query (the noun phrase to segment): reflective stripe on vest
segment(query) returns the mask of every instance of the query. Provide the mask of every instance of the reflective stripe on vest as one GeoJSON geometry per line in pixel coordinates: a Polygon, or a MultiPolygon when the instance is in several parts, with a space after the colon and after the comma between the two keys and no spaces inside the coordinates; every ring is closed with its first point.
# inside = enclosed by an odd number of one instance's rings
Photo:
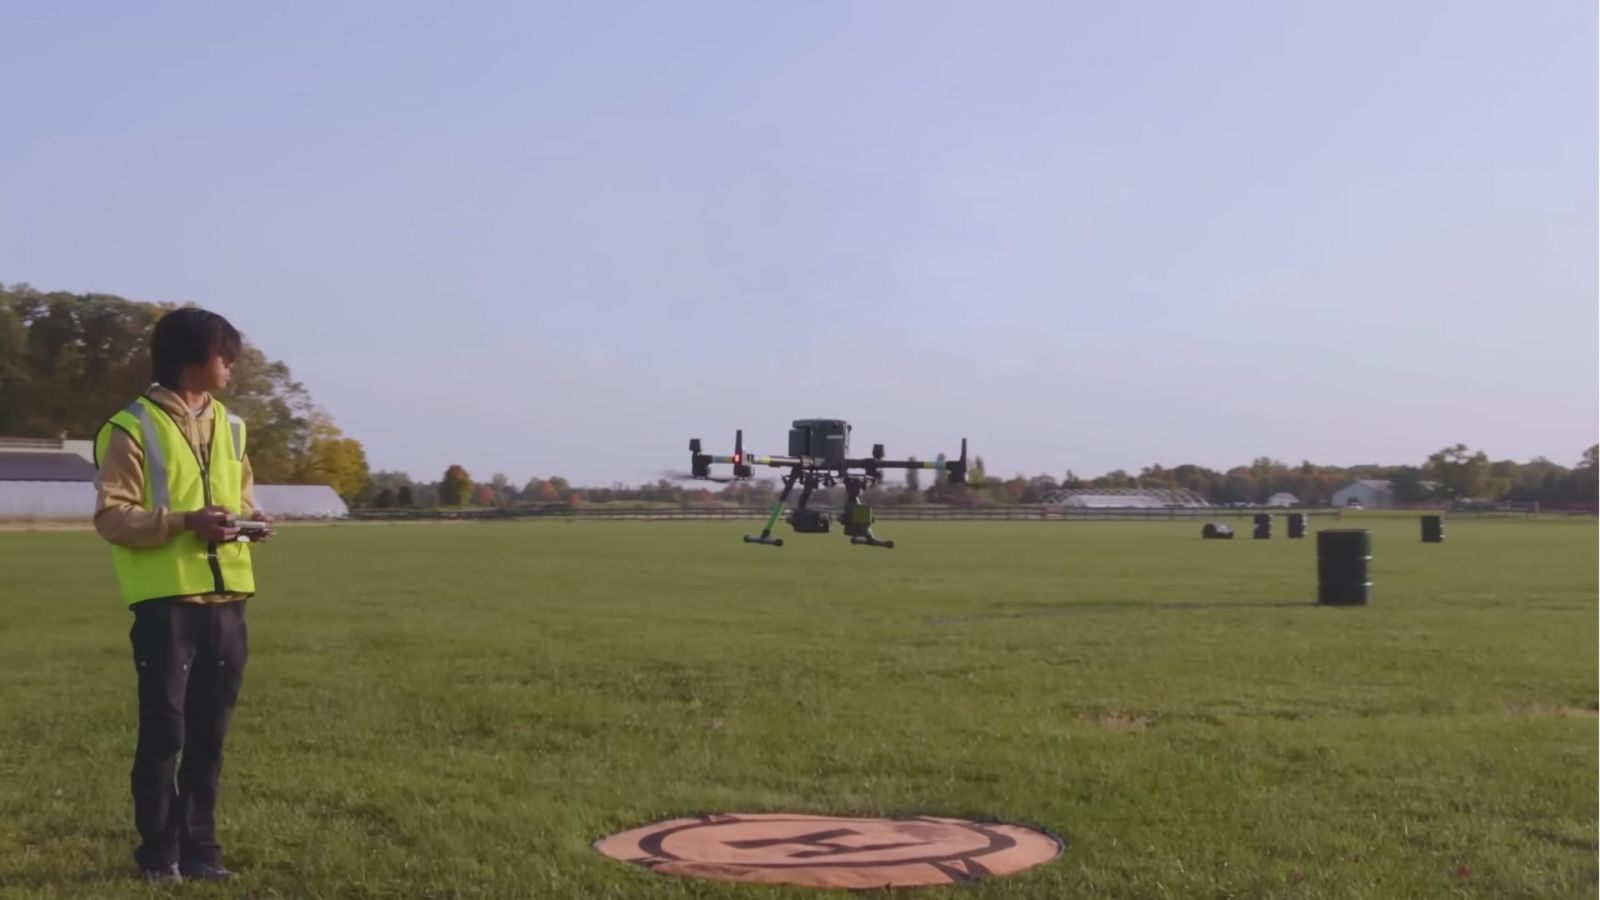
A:
{"type": "Polygon", "coordinates": [[[229,413],[227,419],[230,427],[235,459],[242,461],[244,454],[244,442],[243,435],[244,423],[242,419],[236,415],[229,413]]]}
{"type": "Polygon", "coordinates": [[[141,427],[140,447],[144,455],[144,463],[147,474],[146,483],[152,492],[151,501],[153,507],[171,507],[168,471],[165,455],[158,437],[152,415],[143,402],[136,401],[123,410],[139,420],[141,427]]]}

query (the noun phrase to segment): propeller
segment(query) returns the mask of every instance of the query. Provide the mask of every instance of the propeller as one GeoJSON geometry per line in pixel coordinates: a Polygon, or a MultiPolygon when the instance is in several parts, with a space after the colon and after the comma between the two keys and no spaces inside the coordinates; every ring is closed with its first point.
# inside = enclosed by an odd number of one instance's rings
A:
{"type": "Polygon", "coordinates": [[[967,484],[968,466],[968,456],[967,439],[962,437],[960,455],[957,461],[952,464],[947,463],[947,470],[951,484],[967,484]]]}
{"type": "Polygon", "coordinates": [[[750,478],[753,474],[753,470],[744,451],[742,437],[742,429],[736,430],[735,449],[733,456],[734,462],[733,472],[736,478],[750,478]]]}

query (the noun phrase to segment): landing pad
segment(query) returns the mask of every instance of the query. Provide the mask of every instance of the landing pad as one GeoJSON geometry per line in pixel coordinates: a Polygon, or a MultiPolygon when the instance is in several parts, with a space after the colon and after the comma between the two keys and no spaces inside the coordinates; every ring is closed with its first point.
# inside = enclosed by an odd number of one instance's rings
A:
{"type": "Polygon", "coordinates": [[[1012,874],[1051,861],[1062,853],[1063,841],[1047,832],[1019,825],[927,816],[901,819],[858,818],[776,813],[727,813],[673,819],[603,837],[593,845],[603,854],[666,874],[734,881],[852,889],[958,884],[1012,874]]]}

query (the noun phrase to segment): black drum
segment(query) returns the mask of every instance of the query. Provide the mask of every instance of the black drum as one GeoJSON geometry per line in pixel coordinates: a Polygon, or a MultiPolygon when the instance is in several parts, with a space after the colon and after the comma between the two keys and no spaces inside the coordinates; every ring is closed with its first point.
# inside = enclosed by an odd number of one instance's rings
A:
{"type": "Polygon", "coordinates": [[[1421,517],[1421,523],[1422,541],[1428,543],[1442,543],[1444,538],[1443,519],[1442,515],[1427,515],[1421,517]]]}
{"type": "Polygon", "coordinates": [[[1367,605],[1370,599],[1371,587],[1371,532],[1365,529],[1331,529],[1318,531],[1318,603],[1328,605],[1367,605]]]}

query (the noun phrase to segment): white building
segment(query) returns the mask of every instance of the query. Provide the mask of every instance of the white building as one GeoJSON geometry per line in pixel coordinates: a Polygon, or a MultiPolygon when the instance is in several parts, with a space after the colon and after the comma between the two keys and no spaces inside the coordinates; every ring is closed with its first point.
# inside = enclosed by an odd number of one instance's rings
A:
{"type": "MultiPolygon", "coordinates": [[[[95,509],[97,468],[92,460],[93,442],[56,439],[0,438],[0,520],[91,520],[95,509]]],[[[256,504],[275,518],[343,518],[349,515],[348,507],[331,487],[324,485],[255,485],[256,504]]]]}
{"type": "Polygon", "coordinates": [[[254,497],[258,506],[272,517],[282,519],[335,519],[349,517],[348,506],[330,485],[255,485],[254,497]]]}
{"type": "Polygon", "coordinates": [[[1359,479],[1335,492],[1332,496],[1332,504],[1337,507],[1358,507],[1370,509],[1390,508],[1394,506],[1394,493],[1392,483],[1387,480],[1359,479]]]}

